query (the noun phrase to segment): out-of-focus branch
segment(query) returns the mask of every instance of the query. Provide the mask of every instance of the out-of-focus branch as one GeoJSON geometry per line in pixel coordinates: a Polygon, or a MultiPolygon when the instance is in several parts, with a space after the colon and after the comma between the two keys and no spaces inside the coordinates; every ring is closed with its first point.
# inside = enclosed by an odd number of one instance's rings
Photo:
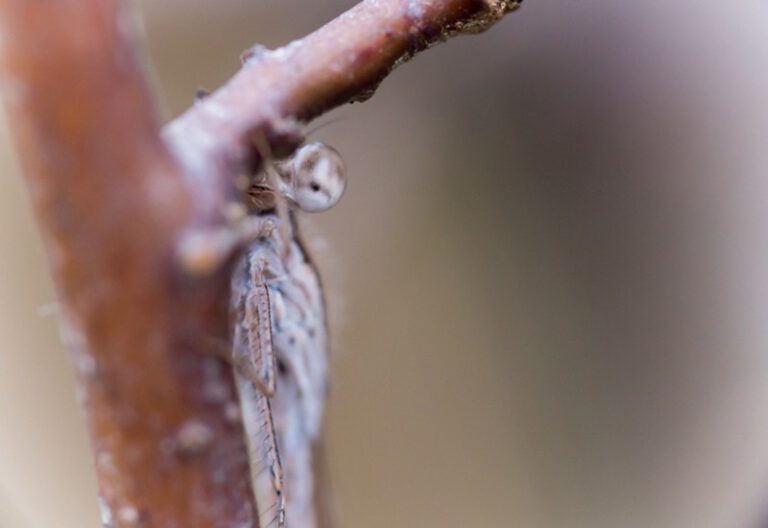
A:
{"type": "Polygon", "coordinates": [[[262,134],[271,144],[273,152],[286,153],[294,148],[298,133],[292,125],[297,122],[305,122],[348,101],[363,101],[371,96],[380,82],[397,66],[427,48],[454,35],[480,32],[487,29],[509,12],[519,7],[522,0],[365,0],[308,36],[273,51],[257,46],[244,55],[244,66],[228,83],[190,109],[166,127],[165,136],[181,161],[192,170],[206,173],[231,174],[246,165],[258,163],[258,153],[253,145],[253,137],[262,134]]]}
{"type": "Polygon", "coordinates": [[[275,51],[254,49],[242,70],[227,84],[168,126],[163,141],[134,41],[132,20],[120,0],[0,0],[0,68],[3,98],[46,246],[61,304],[64,333],[75,364],[90,430],[106,525],[125,527],[165,527],[258,526],[252,502],[243,437],[231,373],[211,352],[214,341],[226,342],[229,269],[225,266],[198,277],[179,264],[177,250],[191,233],[219,225],[233,190],[235,173],[258,161],[253,144],[254,137],[265,138],[274,153],[288,153],[299,141],[295,122],[306,121],[346,101],[364,100],[393,68],[421,50],[456,33],[482,31],[518,5],[516,0],[367,0],[305,38],[275,51]]]}
{"type": "MultiPolygon", "coordinates": [[[[62,307],[64,333],[79,375],[79,390],[86,410],[105,519],[110,526],[197,527],[255,525],[242,432],[235,415],[237,408],[230,371],[211,356],[208,336],[226,337],[227,270],[201,281],[186,276],[176,267],[172,249],[187,225],[209,221],[193,208],[193,194],[159,137],[159,125],[132,37],[132,19],[120,2],[108,0],[3,0],[0,4],[2,87],[9,119],[47,250],[62,307]]],[[[223,199],[217,188],[194,189],[223,199]]]]}

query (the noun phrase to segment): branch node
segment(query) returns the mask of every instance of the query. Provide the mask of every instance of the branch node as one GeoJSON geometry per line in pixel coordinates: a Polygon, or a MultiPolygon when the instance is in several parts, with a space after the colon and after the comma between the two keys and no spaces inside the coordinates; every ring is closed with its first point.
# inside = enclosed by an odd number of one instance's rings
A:
{"type": "Polygon", "coordinates": [[[240,58],[242,64],[246,65],[250,63],[256,62],[265,56],[270,50],[266,47],[260,44],[255,44],[255,45],[241,53],[240,58]]]}

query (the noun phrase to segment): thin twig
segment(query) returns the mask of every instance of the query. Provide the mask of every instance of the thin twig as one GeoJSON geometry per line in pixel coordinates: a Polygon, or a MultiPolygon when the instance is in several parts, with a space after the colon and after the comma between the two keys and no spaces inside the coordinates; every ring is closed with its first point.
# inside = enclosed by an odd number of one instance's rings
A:
{"type": "Polygon", "coordinates": [[[365,0],[308,36],[275,50],[256,46],[244,54],[244,64],[241,70],[222,87],[195,105],[165,128],[165,137],[178,158],[190,171],[229,176],[246,166],[258,164],[258,152],[253,145],[253,137],[263,134],[272,145],[272,152],[287,154],[291,152],[300,138],[295,124],[308,121],[335,107],[350,101],[363,101],[371,97],[379,84],[394,68],[410,59],[418,52],[455,35],[480,32],[487,29],[509,12],[517,8],[522,0],[365,0]]]}

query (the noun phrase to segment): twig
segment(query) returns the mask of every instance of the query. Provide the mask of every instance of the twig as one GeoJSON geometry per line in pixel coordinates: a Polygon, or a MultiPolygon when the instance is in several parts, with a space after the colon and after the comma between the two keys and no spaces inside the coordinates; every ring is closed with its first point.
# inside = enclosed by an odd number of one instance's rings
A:
{"type": "Polygon", "coordinates": [[[193,193],[160,139],[159,126],[141,65],[132,42],[130,14],[117,2],[100,0],[6,0],[0,3],[0,23],[3,96],[46,246],[63,311],[63,333],[78,373],[79,388],[88,420],[105,519],[115,526],[196,527],[254,525],[241,425],[228,419],[237,408],[230,371],[211,357],[203,336],[226,338],[227,271],[197,281],[178,272],[172,251],[180,233],[192,222],[204,223],[211,220],[192,216],[193,193]]]}
{"type": "Polygon", "coordinates": [[[250,492],[244,444],[230,372],[211,352],[211,340],[225,340],[229,268],[225,265],[201,276],[179,266],[176,250],[191,231],[202,232],[221,223],[238,171],[259,161],[251,144],[255,133],[267,138],[273,152],[286,153],[299,141],[294,122],[306,121],[346,101],[366,99],[390,70],[417,52],[453,34],[484,30],[517,4],[510,0],[367,0],[309,36],[275,51],[254,49],[242,70],[226,85],[169,125],[163,142],[132,31],[132,20],[119,0],[5,0],[0,3],[0,57],[4,101],[41,228],[62,307],[64,334],[75,364],[90,431],[106,524],[124,527],[164,527],[257,526],[250,492]]]}
{"type": "Polygon", "coordinates": [[[165,136],[177,156],[190,171],[229,176],[246,166],[258,164],[258,152],[253,146],[253,137],[262,134],[272,143],[272,152],[287,154],[295,148],[299,135],[295,123],[308,121],[335,107],[350,101],[363,101],[372,96],[379,83],[396,67],[423,50],[454,35],[480,32],[487,29],[509,12],[519,7],[522,0],[366,0],[306,37],[272,51],[257,45],[244,54],[244,66],[229,82],[194,106],[166,127],[165,136]]]}

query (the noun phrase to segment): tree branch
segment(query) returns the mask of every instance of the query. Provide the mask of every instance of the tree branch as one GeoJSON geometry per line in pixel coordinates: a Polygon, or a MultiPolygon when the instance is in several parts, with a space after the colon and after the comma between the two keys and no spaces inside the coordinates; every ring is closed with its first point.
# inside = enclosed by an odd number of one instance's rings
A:
{"type": "Polygon", "coordinates": [[[258,46],[244,54],[244,66],[228,83],[190,109],[165,128],[165,136],[177,156],[191,171],[230,176],[246,166],[257,165],[259,155],[252,143],[256,135],[263,134],[276,154],[290,153],[295,147],[299,135],[294,123],[308,121],[335,107],[350,101],[363,101],[372,96],[379,83],[396,67],[423,50],[454,35],[481,32],[518,7],[523,0],[365,0],[315,32],[274,51],[258,46]]]}
{"type": "Polygon", "coordinates": [[[187,225],[209,221],[193,209],[195,189],[189,187],[159,138],[159,126],[130,29],[133,21],[119,2],[100,0],[5,0],[0,3],[1,56],[4,99],[46,246],[61,304],[63,331],[77,371],[95,458],[104,515],[115,526],[197,527],[255,525],[240,423],[228,419],[237,408],[230,372],[211,356],[201,338],[214,335],[226,340],[226,293],[229,285],[226,269],[202,282],[178,272],[172,249],[187,225]]]}
{"type": "Polygon", "coordinates": [[[179,265],[177,249],[189,233],[221,224],[234,187],[234,175],[258,161],[252,139],[261,133],[276,154],[287,154],[299,141],[295,122],[306,121],[342,103],[366,99],[391,70],[417,52],[456,33],[482,31],[518,5],[515,0],[367,0],[305,38],[274,51],[255,49],[239,73],[223,87],[168,126],[163,142],[127,11],[120,0],[1,0],[0,5],[0,62],[3,97],[47,250],[62,309],[63,331],[77,371],[95,458],[106,525],[126,527],[164,527],[257,526],[231,372],[211,352],[213,340],[227,340],[228,266],[200,276],[179,265]]]}

